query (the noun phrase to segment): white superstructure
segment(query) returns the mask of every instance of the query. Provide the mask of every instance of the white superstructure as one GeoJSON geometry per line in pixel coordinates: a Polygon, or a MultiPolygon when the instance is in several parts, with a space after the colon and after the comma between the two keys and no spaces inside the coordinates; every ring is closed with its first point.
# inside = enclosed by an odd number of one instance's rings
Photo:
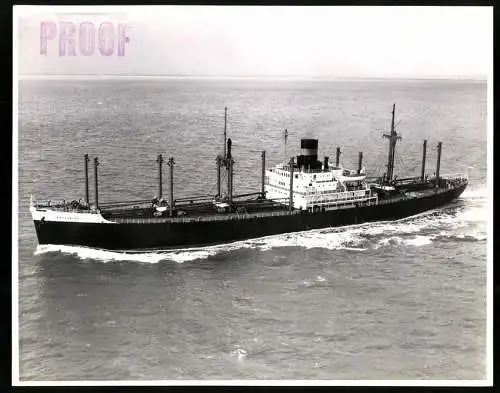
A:
{"type": "Polygon", "coordinates": [[[363,169],[359,173],[341,167],[325,168],[324,164],[319,168],[312,170],[294,165],[292,172],[289,164],[283,163],[265,171],[265,186],[266,198],[289,205],[291,193],[293,201],[293,208],[302,210],[317,211],[336,209],[350,205],[367,205],[377,203],[377,194],[371,191],[369,185],[365,182],[366,176],[363,169]],[[293,172],[292,183],[289,178],[293,172]],[[293,190],[290,194],[290,184],[293,190]]]}

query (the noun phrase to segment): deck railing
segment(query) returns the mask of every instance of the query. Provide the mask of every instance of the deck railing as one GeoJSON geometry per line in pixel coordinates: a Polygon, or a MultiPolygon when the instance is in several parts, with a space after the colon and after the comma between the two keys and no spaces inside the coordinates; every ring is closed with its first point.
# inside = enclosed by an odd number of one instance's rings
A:
{"type": "Polygon", "coordinates": [[[280,210],[278,211],[251,213],[239,213],[217,214],[204,216],[190,217],[170,217],[148,218],[117,218],[112,221],[120,223],[162,223],[166,222],[177,223],[204,222],[224,221],[235,220],[246,220],[256,218],[281,216],[301,214],[302,210],[295,210],[291,211],[285,210],[280,210]]]}
{"type": "Polygon", "coordinates": [[[67,206],[67,204],[65,200],[59,199],[57,200],[40,200],[30,201],[30,202],[34,207],[39,208],[49,207],[54,208],[63,208],[67,206]]]}
{"type": "Polygon", "coordinates": [[[37,208],[35,209],[40,209],[49,208],[53,210],[71,212],[98,212],[93,209],[91,210],[88,209],[74,208],[71,204],[64,200],[35,200],[30,202],[30,206],[37,208]]]}
{"type": "Polygon", "coordinates": [[[463,173],[457,173],[453,174],[448,174],[440,175],[440,178],[448,180],[469,181],[468,180],[468,175],[463,173]]]}

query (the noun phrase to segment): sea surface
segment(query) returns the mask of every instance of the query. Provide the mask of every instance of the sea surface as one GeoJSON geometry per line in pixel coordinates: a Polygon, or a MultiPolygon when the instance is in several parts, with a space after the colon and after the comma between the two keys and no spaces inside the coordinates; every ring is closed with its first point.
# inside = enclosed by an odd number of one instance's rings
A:
{"type": "MultiPolygon", "coordinates": [[[[488,199],[487,188],[486,81],[413,80],[296,81],[290,80],[216,80],[127,78],[112,80],[24,80],[19,83],[19,368],[21,381],[156,380],[205,380],[486,379],[486,284],[488,199]],[[260,190],[260,150],[266,150],[269,167],[298,152],[300,137],[318,137],[320,156],[328,155],[333,162],[337,145],[342,148],[341,163],[356,169],[359,150],[363,152],[368,175],[379,175],[385,170],[388,142],[381,136],[390,129],[392,104],[396,102],[396,125],[402,139],[397,146],[395,175],[419,175],[423,140],[428,139],[427,174],[435,173],[437,141],[443,141],[441,173],[467,172],[471,184],[459,199],[440,209],[394,222],[383,222],[281,235],[202,248],[128,254],[73,247],[39,246],[28,209],[30,192],[38,199],[84,199],[83,154],[99,158],[99,198],[101,202],[152,198],[157,192],[157,154],[175,157],[175,197],[216,192],[215,156],[222,150],[225,105],[228,109],[228,135],[233,141],[236,193],[260,190]],[[285,127],[290,132],[285,153],[283,135],[285,127]]],[[[91,197],[93,201],[93,168],[91,162],[91,197]]]]}

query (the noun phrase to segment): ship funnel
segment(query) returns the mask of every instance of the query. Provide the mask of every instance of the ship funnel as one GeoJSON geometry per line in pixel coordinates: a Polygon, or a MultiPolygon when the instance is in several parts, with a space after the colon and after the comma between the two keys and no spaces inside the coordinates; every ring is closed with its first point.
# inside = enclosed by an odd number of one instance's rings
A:
{"type": "Polygon", "coordinates": [[[297,158],[297,166],[300,168],[312,169],[316,170],[321,169],[321,162],[317,160],[318,156],[317,151],[318,153],[318,139],[301,139],[301,154],[297,158]]]}
{"type": "Polygon", "coordinates": [[[301,139],[301,154],[304,156],[316,157],[315,160],[317,159],[318,144],[318,140],[316,139],[301,139]]]}
{"type": "Polygon", "coordinates": [[[330,157],[326,156],[324,158],[324,171],[328,171],[329,167],[329,158],[330,157]]]}

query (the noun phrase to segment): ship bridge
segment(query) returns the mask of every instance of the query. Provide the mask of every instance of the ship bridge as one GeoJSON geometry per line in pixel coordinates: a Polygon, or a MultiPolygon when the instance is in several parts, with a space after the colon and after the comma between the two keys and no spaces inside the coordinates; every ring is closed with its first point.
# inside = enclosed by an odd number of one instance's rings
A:
{"type": "Polygon", "coordinates": [[[281,163],[265,171],[265,186],[266,198],[279,202],[290,205],[295,209],[307,210],[311,211],[337,209],[341,205],[363,205],[377,202],[377,194],[373,194],[366,180],[365,168],[361,168],[361,161],[357,171],[342,167],[339,162],[339,149],[337,153],[337,161],[335,166],[330,167],[326,156],[323,162],[318,160],[318,139],[301,139],[301,154],[287,163],[281,163]]]}

